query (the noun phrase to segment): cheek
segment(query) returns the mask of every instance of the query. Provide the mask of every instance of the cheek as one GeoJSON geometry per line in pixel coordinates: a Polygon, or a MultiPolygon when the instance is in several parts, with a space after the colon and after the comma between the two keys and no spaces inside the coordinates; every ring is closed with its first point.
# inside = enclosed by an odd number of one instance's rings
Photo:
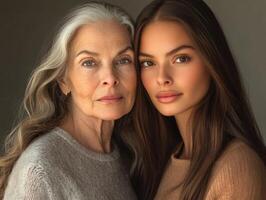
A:
{"type": "Polygon", "coordinates": [[[87,73],[83,71],[84,72],[78,73],[72,73],[74,74],[70,77],[71,89],[72,95],[76,95],[76,97],[87,97],[92,95],[95,88],[97,84],[96,77],[93,77],[91,76],[87,73]]]}
{"type": "Polygon", "coordinates": [[[131,71],[130,72],[127,79],[128,84],[132,87],[130,88],[135,91],[136,89],[137,82],[137,78],[135,69],[134,69],[131,71]]]}
{"type": "Polygon", "coordinates": [[[206,67],[200,66],[202,67],[196,67],[198,68],[192,71],[191,71],[183,77],[184,79],[184,85],[191,96],[198,98],[196,99],[201,98],[205,95],[208,90],[210,82],[210,77],[208,73],[205,68],[206,67]]]}
{"type": "Polygon", "coordinates": [[[118,79],[119,77],[120,82],[124,83],[122,84],[128,91],[129,92],[134,94],[136,89],[136,72],[134,67],[125,69],[121,72],[120,73],[118,79]]]}
{"type": "Polygon", "coordinates": [[[147,91],[149,93],[151,93],[153,88],[153,85],[155,81],[154,78],[155,76],[150,69],[145,69],[141,71],[141,80],[144,87],[147,91]]]}

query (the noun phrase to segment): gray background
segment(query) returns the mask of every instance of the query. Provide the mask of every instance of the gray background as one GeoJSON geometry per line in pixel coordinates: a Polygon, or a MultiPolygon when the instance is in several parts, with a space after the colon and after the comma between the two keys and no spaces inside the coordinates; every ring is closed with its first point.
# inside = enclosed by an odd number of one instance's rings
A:
{"type": "MultiPolygon", "coordinates": [[[[67,12],[75,6],[86,1],[78,0],[36,1],[26,0],[22,1],[16,0],[0,4],[0,22],[1,26],[0,30],[0,87],[1,91],[0,100],[0,145],[2,146],[5,136],[9,132],[16,117],[19,106],[22,100],[27,81],[33,68],[39,63],[41,57],[47,48],[47,44],[52,37],[58,23],[67,12]]],[[[246,88],[258,123],[265,140],[266,140],[266,108],[265,104],[266,100],[266,53],[265,49],[266,45],[266,8],[266,0],[205,0],[212,9],[223,27],[233,53],[239,65],[246,88]]],[[[105,0],[121,6],[125,9],[135,18],[143,6],[150,2],[149,0],[105,0]]]]}

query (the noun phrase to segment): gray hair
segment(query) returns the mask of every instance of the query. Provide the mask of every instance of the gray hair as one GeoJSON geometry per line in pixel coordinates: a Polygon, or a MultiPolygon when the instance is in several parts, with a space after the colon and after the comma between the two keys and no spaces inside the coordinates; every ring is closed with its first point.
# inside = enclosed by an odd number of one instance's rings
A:
{"type": "MultiPolygon", "coordinates": [[[[26,95],[28,94],[31,95],[33,89],[37,89],[39,84],[40,88],[43,88],[50,83],[60,77],[65,73],[66,67],[66,62],[68,55],[68,46],[71,40],[77,29],[86,24],[95,22],[99,21],[108,20],[112,19],[116,21],[127,28],[130,34],[132,39],[134,35],[134,27],[132,21],[130,17],[125,11],[118,7],[110,4],[104,3],[91,2],[83,5],[75,9],[65,18],[65,22],[59,30],[56,36],[53,44],[50,50],[40,66],[36,69],[33,75],[27,88],[26,95]],[[44,71],[50,71],[55,73],[49,73],[48,77],[44,71]],[[44,80],[40,82],[41,75],[45,76],[44,80]]],[[[46,110],[48,106],[50,108],[54,107],[51,104],[46,106],[42,103],[49,103],[47,102],[39,102],[42,104],[30,106],[29,108],[25,107],[27,112],[31,114],[32,110],[36,110],[33,107],[37,109],[41,109],[40,112],[51,111],[51,109],[46,110]]]]}
{"type": "Polygon", "coordinates": [[[26,89],[21,112],[23,117],[21,120],[8,136],[6,140],[6,148],[4,157],[0,157],[0,199],[2,198],[7,182],[8,177],[16,161],[27,146],[36,138],[54,128],[66,114],[67,110],[66,101],[61,99],[60,95],[62,95],[57,82],[59,78],[63,76],[66,70],[66,63],[68,56],[68,47],[71,40],[76,31],[83,25],[98,21],[114,19],[119,23],[127,28],[132,39],[133,37],[134,29],[133,24],[128,14],[119,7],[104,3],[91,2],[83,5],[73,10],[65,19],[65,21],[57,33],[55,38],[49,51],[41,63],[33,72],[26,89]]]}

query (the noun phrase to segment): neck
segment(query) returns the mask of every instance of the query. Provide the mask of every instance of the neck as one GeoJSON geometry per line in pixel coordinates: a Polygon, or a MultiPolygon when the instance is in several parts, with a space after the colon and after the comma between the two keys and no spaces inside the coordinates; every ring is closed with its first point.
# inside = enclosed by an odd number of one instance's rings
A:
{"type": "Polygon", "coordinates": [[[107,153],[111,152],[111,142],[112,134],[114,123],[114,121],[107,121],[97,118],[90,116],[88,116],[83,113],[79,111],[75,110],[71,114],[67,115],[63,121],[60,126],[62,128],[72,135],[72,137],[76,139],[79,143],[88,149],[92,150],[96,152],[107,153]]]}
{"type": "Polygon", "coordinates": [[[192,155],[192,135],[190,118],[191,114],[191,110],[189,110],[175,116],[175,119],[181,136],[184,143],[184,145],[181,155],[180,153],[180,158],[185,159],[190,159],[192,155]]]}

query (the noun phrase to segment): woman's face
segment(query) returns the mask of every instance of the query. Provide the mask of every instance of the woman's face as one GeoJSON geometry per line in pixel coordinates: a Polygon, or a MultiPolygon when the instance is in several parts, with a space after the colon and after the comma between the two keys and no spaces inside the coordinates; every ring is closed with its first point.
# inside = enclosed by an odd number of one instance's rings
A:
{"type": "Polygon", "coordinates": [[[181,24],[171,21],[155,21],[157,22],[152,22],[145,27],[141,36],[139,60],[141,64],[141,77],[143,84],[155,107],[165,116],[177,116],[191,109],[204,97],[208,90],[210,82],[210,78],[203,61],[198,51],[186,31],[181,24]]]}
{"type": "Polygon", "coordinates": [[[71,92],[71,109],[86,115],[106,120],[114,120],[121,117],[130,111],[133,105],[135,97],[136,79],[136,74],[133,59],[133,54],[130,35],[127,29],[115,21],[109,20],[111,21],[105,21],[97,22],[82,26],[76,33],[70,44],[66,76],[64,80],[60,85],[64,93],[71,92]]]}

